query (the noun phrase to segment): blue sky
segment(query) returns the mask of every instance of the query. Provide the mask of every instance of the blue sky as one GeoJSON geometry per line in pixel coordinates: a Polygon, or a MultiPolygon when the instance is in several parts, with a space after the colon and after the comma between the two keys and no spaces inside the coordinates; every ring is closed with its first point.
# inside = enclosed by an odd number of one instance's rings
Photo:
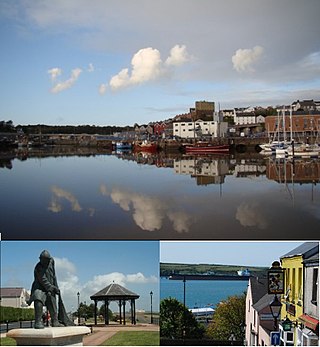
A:
{"type": "Polygon", "coordinates": [[[140,295],[136,303],[137,309],[150,310],[150,291],[154,292],[153,299],[154,308],[158,307],[159,301],[159,243],[155,241],[1,241],[1,287],[21,286],[30,291],[33,278],[33,269],[39,260],[39,256],[43,249],[47,249],[55,260],[58,283],[62,293],[65,304],[69,311],[77,306],[77,292],[80,291],[80,300],[92,303],[89,297],[113,282],[119,284],[140,295]]]}
{"type": "Polygon", "coordinates": [[[207,241],[203,242],[183,241],[162,241],[160,244],[160,262],[167,262],[188,263],[193,264],[197,263],[218,264],[222,264],[246,266],[263,266],[270,267],[273,261],[277,260],[285,254],[304,242],[279,241],[277,242],[269,242],[265,241],[259,242],[229,242],[207,241]]]}
{"type": "Polygon", "coordinates": [[[164,0],[160,1],[140,0],[90,0],[47,1],[31,0],[2,0],[0,8],[0,35],[1,45],[0,68],[1,81],[0,90],[0,119],[13,121],[15,125],[22,124],[58,124],[131,125],[166,119],[189,110],[198,99],[219,102],[222,108],[245,106],[288,104],[297,99],[318,98],[320,86],[320,42],[318,38],[320,5],[319,0],[241,0],[164,0]]]}

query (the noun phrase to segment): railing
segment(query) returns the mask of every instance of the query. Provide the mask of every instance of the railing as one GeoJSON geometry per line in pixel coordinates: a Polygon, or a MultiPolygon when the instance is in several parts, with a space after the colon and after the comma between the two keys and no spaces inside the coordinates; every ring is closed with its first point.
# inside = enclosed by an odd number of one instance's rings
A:
{"type": "Polygon", "coordinates": [[[11,322],[1,323],[0,328],[0,333],[5,333],[9,331],[9,330],[21,328],[33,328],[34,326],[34,321],[32,320],[30,321],[21,321],[11,322]]]}

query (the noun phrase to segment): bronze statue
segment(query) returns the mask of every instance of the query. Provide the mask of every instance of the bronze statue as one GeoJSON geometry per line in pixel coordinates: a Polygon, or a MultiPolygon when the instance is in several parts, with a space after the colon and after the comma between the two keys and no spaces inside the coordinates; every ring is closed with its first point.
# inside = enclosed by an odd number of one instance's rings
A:
{"type": "Polygon", "coordinates": [[[42,320],[43,312],[43,307],[46,306],[50,314],[52,327],[58,327],[74,325],[72,321],[67,317],[61,298],[60,291],[58,287],[55,270],[54,260],[46,249],[40,253],[40,260],[34,270],[34,281],[32,285],[30,299],[28,303],[29,305],[34,301],[35,315],[35,329],[43,329],[44,325],[42,320]],[[57,295],[59,298],[59,311],[58,313],[56,297],[57,295]]]}

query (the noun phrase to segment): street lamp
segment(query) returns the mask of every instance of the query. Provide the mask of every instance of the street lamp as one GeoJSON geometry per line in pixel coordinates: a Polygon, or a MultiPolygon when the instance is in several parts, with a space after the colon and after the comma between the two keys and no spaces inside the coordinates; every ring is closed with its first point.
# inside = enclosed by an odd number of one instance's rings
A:
{"type": "Polygon", "coordinates": [[[274,319],[274,329],[277,330],[277,322],[280,315],[282,305],[277,296],[276,294],[273,300],[269,305],[271,312],[272,315],[274,319]]]}
{"type": "Polygon", "coordinates": [[[153,293],[151,290],[150,294],[151,302],[151,324],[153,324],[153,319],[152,304],[152,299],[153,293]]]}
{"type": "Polygon", "coordinates": [[[80,292],[77,292],[78,302],[78,325],[80,325],[80,292]]]}

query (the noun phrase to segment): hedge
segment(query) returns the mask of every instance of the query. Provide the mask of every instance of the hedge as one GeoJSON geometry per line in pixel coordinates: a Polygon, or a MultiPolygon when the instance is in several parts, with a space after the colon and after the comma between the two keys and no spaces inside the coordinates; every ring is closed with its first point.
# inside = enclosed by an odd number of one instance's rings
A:
{"type": "Polygon", "coordinates": [[[34,309],[32,308],[21,308],[5,307],[1,306],[0,309],[0,322],[3,323],[16,321],[23,320],[34,320],[34,309]]]}

